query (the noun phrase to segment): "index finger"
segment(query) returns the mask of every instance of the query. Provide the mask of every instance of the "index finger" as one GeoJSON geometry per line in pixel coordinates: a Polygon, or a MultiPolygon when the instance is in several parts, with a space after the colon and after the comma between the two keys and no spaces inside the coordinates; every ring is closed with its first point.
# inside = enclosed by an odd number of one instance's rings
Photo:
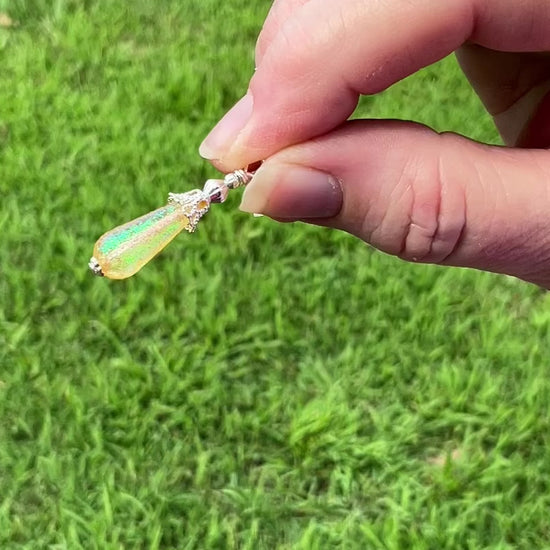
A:
{"type": "Polygon", "coordinates": [[[287,21],[296,10],[311,0],[274,0],[265,21],[257,41],[256,48],[256,65],[259,66],[266,51],[282,25],[287,21]]]}
{"type": "Polygon", "coordinates": [[[251,81],[247,96],[211,133],[201,147],[201,155],[214,160],[221,169],[229,170],[269,156],[286,146],[307,140],[330,131],[347,119],[355,108],[360,94],[377,93],[399,80],[444,57],[468,41],[496,50],[511,51],[544,51],[550,49],[550,5],[535,0],[447,0],[443,3],[439,0],[351,0],[339,2],[332,0],[311,0],[295,9],[273,37],[251,81]]]}

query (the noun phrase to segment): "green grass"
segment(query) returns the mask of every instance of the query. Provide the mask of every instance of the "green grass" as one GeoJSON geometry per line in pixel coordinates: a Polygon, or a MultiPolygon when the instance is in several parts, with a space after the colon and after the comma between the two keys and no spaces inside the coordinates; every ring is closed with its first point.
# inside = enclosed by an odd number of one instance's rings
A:
{"type": "MultiPolygon", "coordinates": [[[[194,237],[183,235],[133,279],[119,283],[93,278],[85,268],[95,240],[104,230],[162,204],[168,191],[188,190],[216,173],[195,152],[208,129],[242,93],[253,68],[253,44],[270,3],[258,0],[170,0],[156,1],[0,0],[0,7],[20,24],[0,31],[0,549],[236,548],[251,549],[530,549],[550,547],[550,298],[534,287],[507,278],[472,271],[407,264],[369,249],[350,236],[303,225],[279,225],[238,212],[238,196],[211,212],[194,237]]],[[[450,58],[359,106],[362,116],[410,118],[486,141],[498,140],[490,122],[450,58]]]]}

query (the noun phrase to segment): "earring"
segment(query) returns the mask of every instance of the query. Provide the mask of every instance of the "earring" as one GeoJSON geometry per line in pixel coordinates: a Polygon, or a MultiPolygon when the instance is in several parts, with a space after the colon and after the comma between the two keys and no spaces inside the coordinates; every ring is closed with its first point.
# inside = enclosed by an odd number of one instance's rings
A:
{"type": "Polygon", "coordinates": [[[195,231],[201,219],[208,211],[212,203],[223,203],[230,190],[246,185],[250,182],[260,163],[256,163],[242,170],[237,170],[226,175],[224,179],[208,179],[202,190],[196,189],[183,193],[169,193],[167,204],[162,207],[109,231],[100,237],[96,243],[88,266],[94,274],[112,279],[126,279],[137,272],[164,248],[184,229],[190,233],[195,231]]]}

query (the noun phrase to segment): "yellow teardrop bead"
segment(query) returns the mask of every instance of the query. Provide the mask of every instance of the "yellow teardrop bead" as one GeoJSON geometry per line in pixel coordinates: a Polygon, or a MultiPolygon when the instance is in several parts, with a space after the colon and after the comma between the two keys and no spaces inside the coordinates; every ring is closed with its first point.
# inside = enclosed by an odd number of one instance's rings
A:
{"type": "Polygon", "coordinates": [[[190,229],[190,219],[186,214],[182,206],[176,203],[170,203],[162,207],[116,228],[104,234],[95,245],[93,253],[94,258],[104,276],[113,279],[125,279],[136,273],[184,229],[190,229]]]}

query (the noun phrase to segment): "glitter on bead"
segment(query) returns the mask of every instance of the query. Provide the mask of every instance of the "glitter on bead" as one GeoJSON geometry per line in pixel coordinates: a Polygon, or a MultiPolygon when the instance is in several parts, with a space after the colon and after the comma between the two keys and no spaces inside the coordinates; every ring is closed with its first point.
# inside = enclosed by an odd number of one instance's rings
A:
{"type": "Polygon", "coordinates": [[[189,218],[177,204],[171,203],[112,230],[104,234],[97,242],[94,248],[93,255],[104,276],[113,279],[124,279],[133,275],[157,254],[174,238],[189,225],[189,218]]]}

